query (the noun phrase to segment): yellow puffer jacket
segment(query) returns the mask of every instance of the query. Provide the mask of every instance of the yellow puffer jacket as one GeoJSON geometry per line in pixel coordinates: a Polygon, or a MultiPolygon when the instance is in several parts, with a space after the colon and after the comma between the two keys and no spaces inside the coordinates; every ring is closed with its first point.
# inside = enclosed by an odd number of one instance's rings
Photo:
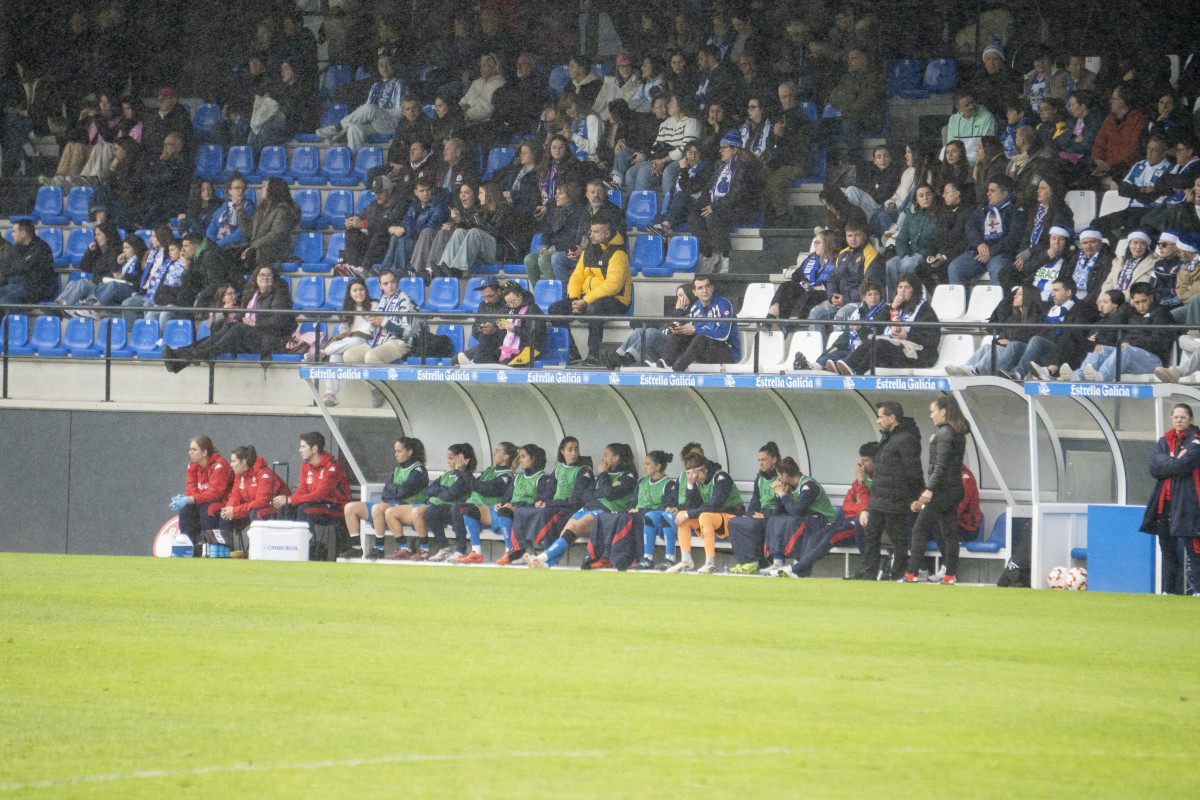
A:
{"type": "Polygon", "coordinates": [[[566,295],[572,299],[581,298],[589,304],[601,298],[611,296],[628,306],[632,301],[632,283],[629,257],[623,248],[624,239],[621,233],[614,233],[608,242],[602,245],[602,256],[589,266],[588,248],[581,256],[571,276],[566,295]]]}

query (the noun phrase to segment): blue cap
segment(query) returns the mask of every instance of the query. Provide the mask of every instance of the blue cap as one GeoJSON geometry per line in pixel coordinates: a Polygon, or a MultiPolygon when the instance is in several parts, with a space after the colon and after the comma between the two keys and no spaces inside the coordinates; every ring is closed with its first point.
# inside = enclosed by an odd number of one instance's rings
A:
{"type": "Polygon", "coordinates": [[[727,146],[737,148],[741,148],[743,145],[742,137],[739,131],[735,129],[730,129],[723,137],[720,141],[720,146],[727,146]]]}
{"type": "Polygon", "coordinates": [[[476,288],[477,291],[487,287],[498,287],[501,285],[495,276],[488,276],[483,278],[476,288]]]}
{"type": "Polygon", "coordinates": [[[1200,251],[1200,233],[1194,232],[1195,231],[1180,235],[1178,245],[1179,249],[1189,251],[1194,253],[1200,251]]]}

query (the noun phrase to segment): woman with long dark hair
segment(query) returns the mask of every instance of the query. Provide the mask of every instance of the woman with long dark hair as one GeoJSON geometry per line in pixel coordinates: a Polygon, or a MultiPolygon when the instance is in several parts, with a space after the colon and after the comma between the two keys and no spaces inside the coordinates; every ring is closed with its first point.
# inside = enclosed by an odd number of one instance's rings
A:
{"type": "Polygon", "coordinates": [[[384,485],[380,501],[369,506],[364,501],[354,501],[344,506],[344,518],[351,538],[359,537],[359,545],[341,556],[377,559],[381,554],[375,549],[375,539],[381,540],[389,530],[400,544],[403,524],[412,524],[414,508],[424,504],[429,480],[425,465],[426,456],[425,447],[421,440],[413,437],[399,437],[394,443],[393,452],[397,464],[390,483],[384,485]],[[371,530],[364,530],[364,524],[370,518],[371,530]]]}
{"type": "Polygon", "coordinates": [[[837,369],[845,376],[864,374],[870,369],[873,357],[876,366],[887,368],[930,368],[937,360],[940,341],[940,326],[907,326],[904,322],[938,322],[937,316],[930,304],[923,299],[921,282],[912,273],[900,275],[891,309],[892,325],[887,327],[854,351],[844,360],[836,362],[837,369]]]}
{"type": "Polygon", "coordinates": [[[492,450],[492,464],[477,477],[467,474],[466,479],[471,493],[465,504],[452,506],[450,512],[451,525],[456,539],[455,552],[445,559],[447,563],[468,564],[484,564],[481,540],[482,526],[488,526],[499,532],[502,527],[496,524],[501,515],[499,505],[507,494],[513,481],[518,452],[516,445],[511,442],[502,441],[492,450]],[[470,551],[466,551],[469,539],[470,551]]]}
{"type": "Polygon", "coordinates": [[[998,137],[994,136],[984,136],[979,141],[975,166],[973,172],[974,183],[978,187],[986,187],[995,177],[1006,175],[1007,161],[1003,146],[998,137]]]}
{"type": "Polygon", "coordinates": [[[265,198],[254,213],[248,243],[241,257],[250,265],[278,265],[290,255],[293,246],[292,237],[298,227],[301,215],[300,207],[293,201],[286,181],[278,177],[268,178],[265,191],[265,198]]]}
{"type": "Polygon", "coordinates": [[[939,582],[948,585],[955,584],[959,550],[958,507],[964,495],[962,469],[969,426],[955,397],[948,395],[936,398],[930,405],[930,417],[936,429],[930,440],[926,487],[918,499],[912,502],[911,510],[919,513],[910,538],[908,569],[902,578],[905,583],[915,582],[925,555],[925,544],[930,537],[934,524],[940,526],[946,572],[939,582]]]}
{"type": "Polygon", "coordinates": [[[964,194],[964,201],[968,206],[974,201],[975,185],[965,147],[961,140],[952,140],[944,146],[942,161],[936,166],[933,184],[936,191],[941,194],[946,183],[953,182],[964,194]]]}
{"type": "Polygon", "coordinates": [[[1007,297],[999,303],[989,319],[990,324],[1015,324],[1011,329],[995,329],[995,342],[979,347],[963,366],[947,365],[946,373],[952,375],[976,376],[993,374],[991,366],[993,344],[995,349],[996,372],[1001,373],[1015,369],[1020,362],[1030,339],[1039,332],[1036,328],[1018,327],[1023,323],[1038,323],[1044,320],[1045,308],[1038,291],[1032,283],[1023,283],[1010,290],[1007,297]]]}
{"type": "Polygon", "coordinates": [[[1149,500],[1140,531],[1157,536],[1162,557],[1161,578],[1161,592],[1167,594],[1200,593],[1200,499],[1197,488],[1200,484],[1200,432],[1195,425],[1192,407],[1181,402],[1173,407],[1171,415],[1172,428],[1160,439],[1148,460],[1149,473],[1157,482],[1149,500]],[[1184,564],[1180,546],[1187,549],[1187,581],[1180,586],[1184,564]]]}
{"type": "MultiPolygon", "coordinates": [[[[364,314],[346,313],[341,316],[337,334],[328,341],[324,348],[324,352],[330,363],[343,363],[345,351],[355,346],[370,341],[378,329],[370,323],[368,316],[364,314]]],[[[343,312],[367,312],[373,308],[367,285],[363,279],[357,277],[348,284],[342,308],[343,312]]],[[[340,389],[340,380],[335,377],[328,380],[323,401],[326,406],[333,406],[338,404],[337,395],[340,389]]]]}

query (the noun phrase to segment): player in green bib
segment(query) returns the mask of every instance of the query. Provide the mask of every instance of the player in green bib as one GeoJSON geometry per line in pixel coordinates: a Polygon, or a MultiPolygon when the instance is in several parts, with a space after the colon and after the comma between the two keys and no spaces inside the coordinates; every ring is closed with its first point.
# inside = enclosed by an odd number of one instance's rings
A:
{"type": "Polygon", "coordinates": [[[587,479],[586,494],[582,495],[582,508],[575,512],[567,522],[561,535],[539,557],[526,557],[526,562],[534,569],[555,566],[574,542],[580,538],[590,538],[596,522],[597,515],[603,512],[624,512],[632,506],[636,498],[637,486],[637,473],[632,450],[627,444],[611,443],[604,449],[599,466],[599,473],[592,479],[576,478],[577,482],[587,479]]]}
{"type": "Polygon", "coordinates": [[[763,543],[768,519],[778,513],[778,497],[774,488],[780,478],[775,468],[781,458],[779,448],[772,440],[759,449],[757,456],[759,471],[755,478],[752,494],[744,516],[737,517],[729,521],[728,525],[737,565],[730,571],[736,574],[742,574],[758,571],[759,559],[764,557],[763,543]],[[755,570],[742,565],[754,562],[755,570]]]}
{"type": "Polygon", "coordinates": [[[784,571],[784,558],[798,558],[802,549],[801,543],[818,542],[826,538],[826,532],[837,519],[837,515],[825,490],[817,480],[802,473],[798,465],[790,458],[784,458],[778,466],[781,487],[777,488],[779,513],[766,522],[766,548],[772,563],[766,572],[772,576],[784,571]]]}
{"type": "Polygon", "coordinates": [[[700,453],[692,452],[684,461],[687,485],[683,507],[676,515],[676,526],[678,531],[681,554],[680,562],[666,570],[671,574],[695,570],[699,574],[712,574],[716,571],[715,552],[715,540],[728,538],[727,521],[744,511],[741,497],[730,475],[719,468],[700,453]],[[697,528],[704,544],[705,564],[698,569],[694,567],[691,550],[691,537],[697,528]]]}
{"type": "Polygon", "coordinates": [[[430,485],[427,491],[429,503],[417,509],[413,515],[414,529],[421,548],[411,554],[411,560],[444,560],[455,551],[448,546],[444,527],[449,523],[451,508],[464,502],[470,493],[469,482],[477,466],[477,462],[473,446],[468,443],[452,444],[446,454],[448,468],[438,480],[430,485]],[[429,532],[433,533],[435,551],[434,558],[429,557],[429,532]]]}
{"type": "MultiPolygon", "coordinates": [[[[666,475],[666,469],[673,458],[672,454],[662,451],[651,451],[644,457],[644,476],[638,484],[637,498],[634,508],[623,514],[602,513],[597,518],[597,523],[589,543],[589,552],[602,561],[607,560],[617,569],[654,570],[653,558],[657,537],[663,535],[667,554],[674,554],[677,535],[674,526],[674,513],[665,510],[666,503],[676,492],[674,479],[666,475]],[[641,542],[641,558],[635,562],[641,542]]],[[[604,565],[593,563],[592,569],[604,565]]]]}
{"type": "Polygon", "coordinates": [[[520,539],[514,534],[513,521],[516,514],[529,510],[544,508],[546,503],[552,499],[555,491],[555,483],[553,477],[545,473],[546,457],[544,449],[535,444],[527,444],[519,448],[517,459],[518,470],[493,515],[493,528],[505,539],[506,553],[496,563],[503,565],[520,563],[524,553],[532,544],[520,539]]]}
{"type": "MultiPolygon", "coordinates": [[[[513,531],[518,540],[536,548],[544,548],[557,539],[569,517],[582,507],[584,500],[588,498],[594,479],[590,458],[581,456],[578,440],[572,436],[567,436],[562,439],[558,448],[558,461],[552,475],[555,487],[553,496],[549,501],[535,503],[533,508],[514,509],[513,531]]],[[[524,553],[525,564],[532,559],[532,555],[524,553]]]]}
{"type": "Polygon", "coordinates": [[[425,448],[421,440],[413,437],[400,437],[394,444],[394,455],[398,465],[395,469],[390,483],[385,485],[379,502],[370,504],[362,501],[354,501],[345,505],[344,510],[346,524],[351,537],[359,537],[359,545],[342,553],[339,557],[376,559],[383,555],[376,548],[376,540],[382,540],[386,532],[394,536],[397,542],[402,542],[402,525],[412,524],[413,508],[425,502],[428,477],[425,466],[425,448]],[[373,533],[363,530],[363,524],[369,517],[371,521],[373,533]]]}
{"type": "Polygon", "coordinates": [[[476,477],[470,477],[467,482],[471,492],[466,504],[453,506],[451,510],[451,524],[456,540],[456,552],[445,559],[448,563],[471,564],[483,564],[481,540],[481,529],[483,525],[494,526],[497,505],[503,500],[513,480],[513,470],[518,454],[516,446],[510,442],[498,443],[492,453],[493,464],[476,477]],[[470,540],[470,553],[465,549],[468,536],[470,540]]]}

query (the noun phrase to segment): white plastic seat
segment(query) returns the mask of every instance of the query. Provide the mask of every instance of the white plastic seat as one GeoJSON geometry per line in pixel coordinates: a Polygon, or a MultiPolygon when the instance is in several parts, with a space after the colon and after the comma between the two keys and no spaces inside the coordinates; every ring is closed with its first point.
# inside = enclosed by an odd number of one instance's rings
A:
{"type": "Polygon", "coordinates": [[[754,337],[752,333],[742,330],[739,334],[741,338],[741,356],[738,362],[730,364],[694,364],[689,367],[689,371],[697,373],[749,373],[753,371],[754,337]]]}
{"type": "Polygon", "coordinates": [[[1096,195],[1094,191],[1086,190],[1074,190],[1066,193],[1065,199],[1066,205],[1072,210],[1075,228],[1080,231],[1096,217],[1096,195]]]}
{"type": "Polygon", "coordinates": [[[1003,289],[999,285],[976,285],[971,290],[970,300],[966,312],[958,321],[963,322],[982,322],[987,320],[1003,298],[1003,289]]]}
{"type": "MultiPolygon", "coordinates": [[[[1107,190],[1104,195],[1100,205],[1099,216],[1104,216],[1128,208],[1131,201],[1128,198],[1121,196],[1117,190],[1107,190]]],[[[1081,230],[1083,226],[1076,222],[1076,227],[1081,230]]]]}
{"type": "Polygon", "coordinates": [[[737,315],[739,318],[756,319],[765,318],[769,310],[770,303],[777,289],[776,285],[772,283],[754,283],[747,285],[741,308],[737,315]]]}
{"type": "Polygon", "coordinates": [[[769,365],[760,358],[760,372],[786,372],[791,371],[797,353],[803,353],[810,363],[815,366],[816,360],[824,350],[822,336],[816,330],[803,330],[792,333],[786,347],[782,360],[769,365]]]}
{"type": "Polygon", "coordinates": [[[976,348],[975,337],[969,334],[950,334],[942,337],[939,347],[938,361],[931,368],[876,368],[876,374],[880,376],[946,376],[946,365],[964,365],[974,353],[976,348]]]}
{"type": "Polygon", "coordinates": [[[960,319],[966,311],[967,295],[965,287],[958,284],[941,284],[935,288],[930,304],[940,321],[954,321],[960,319]]]}

